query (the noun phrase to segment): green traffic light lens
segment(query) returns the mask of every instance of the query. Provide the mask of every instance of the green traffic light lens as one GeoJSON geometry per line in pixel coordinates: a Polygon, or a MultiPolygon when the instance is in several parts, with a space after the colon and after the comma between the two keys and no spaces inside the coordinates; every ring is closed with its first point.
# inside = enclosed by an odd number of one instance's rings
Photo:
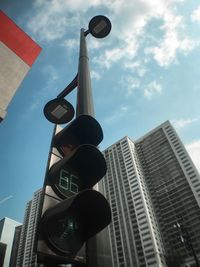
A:
{"type": "Polygon", "coordinates": [[[59,219],[56,220],[49,225],[47,226],[48,238],[49,241],[53,247],[55,249],[61,253],[65,255],[71,255],[71,256],[75,255],[82,246],[83,245],[82,234],[82,229],[80,224],[78,224],[78,220],[74,217],[69,215],[67,217],[59,219]]]}

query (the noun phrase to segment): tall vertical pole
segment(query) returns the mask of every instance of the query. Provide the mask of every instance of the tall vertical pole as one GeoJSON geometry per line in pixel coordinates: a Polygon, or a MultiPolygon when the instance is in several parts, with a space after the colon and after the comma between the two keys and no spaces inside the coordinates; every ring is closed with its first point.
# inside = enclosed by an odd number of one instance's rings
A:
{"type": "Polygon", "coordinates": [[[92,93],[91,80],[90,75],[89,64],[89,60],[86,42],[85,34],[84,29],[81,29],[80,34],[80,47],[79,56],[78,77],[78,81],[77,100],[77,104],[76,117],[77,117],[84,114],[89,115],[94,117],[94,109],[92,93]]]}
{"type": "MultiPolygon", "coordinates": [[[[90,21],[88,30],[84,32],[84,29],[81,29],[80,34],[80,47],[79,58],[78,75],[77,102],[76,117],[83,115],[89,115],[94,117],[94,107],[93,102],[91,82],[89,66],[89,59],[86,42],[86,34],[90,33],[97,38],[102,38],[108,35],[111,29],[111,24],[108,18],[104,16],[96,16],[90,21]]],[[[97,267],[102,263],[98,260],[97,245],[98,237],[95,236],[86,242],[86,267],[97,267]]],[[[79,267],[75,265],[74,267],[79,267]]]]}
{"type": "MultiPolygon", "coordinates": [[[[86,38],[85,34],[84,29],[81,29],[80,34],[80,46],[79,57],[78,74],[77,95],[77,99],[76,118],[77,116],[85,114],[94,117],[94,109],[92,91],[90,72],[89,65],[89,58],[87,49],[86,38]]],[[[95,258],[96,254],[95,255],[95,256],[91,254],[90,249],[91,244],[87,241],[85,249],[86,249],[86,261],[87,267],[92,267],[91,262],[90,264],[91,259],[95,258]]],[[[93,247],[96,242],[96,237],[92,239],[91,243],[92,241],[93,247]]],[[[76,265],[72,265],[72,267],[78,267],[78,265],[74,264],[76,265]]]]}

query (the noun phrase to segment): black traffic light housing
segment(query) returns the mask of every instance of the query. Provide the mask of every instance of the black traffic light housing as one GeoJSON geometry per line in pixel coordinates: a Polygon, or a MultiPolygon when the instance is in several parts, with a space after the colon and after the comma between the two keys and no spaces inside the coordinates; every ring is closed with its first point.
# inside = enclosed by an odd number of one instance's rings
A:
{"type": "Polygon", "coordinates": [[[96,146],[103,140],[103,132],[101,127],[97,120],[95,120],[92,116],[86,115],[81,115],[78,117],[71,123],[61,131],[55,136],[53,142],[53,146],[57,148],[59,152],[62,156],[65,156],[67,152],[63,150],[68,145],[70,145],[73,149],[79,145],[84,144],[90,144],[96,146]]]}
{"type": "Polygon", "coordinates": [[[42,229],[46,239],[50,247],[55,251],[60,254],[64,256],[75,256],[82,246],[84,242],[94,235],[100,231],[110,223],[110,210],[105,198],[104,199],[103,195],[96,191],[91,189],[87,189],[72,197],[63,201],[54,207],[46,211],[42,219],[42,229]],[[60,228],[55,226],[60,223],[60,228]],[[58,236],[62,236],[62,238],[58,238],[58,236]]]}
{"type": "Polygon", "coordinates": [[[107,168],[105,160],[102,154],[96,146],[103,140],[103,133],[100,124],[92,117],[88,115],[80,115],[66,127],[53,136],[50,157],[50,164],[47,170],[44,185],[44,196],[41,211],[41,218],[39,224],[39,232],[37,246],[37,251],[39,262],[46,263],[50,261],[57,263],[86,263],[86,255],[80,252],[84,242],[107,226],[111,220],[111,212],[109,204],[103,195],[91,188],[105,176],[107,168]]]}
{"type": "MultiPolygon", "coordinates": [[[[106,165],[105,160],[102,154],[95,146],[86,144],[85,145],[81,145],[72,151],[71,154],[65,157],[51,167],[49,171],[49,178],[48,184],[50,184],[52,188],[55,192],[61,198],[66,198],[65,189],[64,191],[64,186],[59,186],[60,182],[60,172],[62,172],[63,176],[67,176],[70,172],[74,178],[78,176],[77,182],[77,186],[74,185],[74,187],[77,187],[77,192],[85,189],[92,188],[106,173],[106,169],[107,169],[106,165]]],[[[61,183],[65,184],[65,180],[63,178],[61,183]]],[[[67,185],[66,188],[67,190],[67,185]]]]}

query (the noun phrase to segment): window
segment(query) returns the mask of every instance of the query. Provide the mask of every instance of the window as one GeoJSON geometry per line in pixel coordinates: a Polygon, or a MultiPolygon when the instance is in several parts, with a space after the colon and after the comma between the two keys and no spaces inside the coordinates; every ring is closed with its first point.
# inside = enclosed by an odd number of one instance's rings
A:
{"type": "Polygon", "coordinates": [[[146,244],[145,243],[144,248],[152,246],[152,242],[146,244]]]}
{"type": "Polygon", "coordinates": [[[147,254],[146,259],[150,259],[155,258],[155,255],[153,254],[149,255],[148,256],[147,254]]]}
{"type": "Polygon", "coordinates": [[[148,226],[143,226],[145,227],[141,227],[140,230],[143,231],[148,229],[148,226]]]}
{"type": "Polygon", "coordinates": [[[157,263],[156,261],[149,261],[148,263],[149,265],[153,265],[157,263]]]}

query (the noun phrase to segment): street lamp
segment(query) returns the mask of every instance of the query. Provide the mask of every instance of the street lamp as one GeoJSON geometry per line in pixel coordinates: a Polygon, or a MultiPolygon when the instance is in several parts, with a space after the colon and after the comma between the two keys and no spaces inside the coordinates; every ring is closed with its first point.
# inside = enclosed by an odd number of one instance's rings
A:
{"type": "Polygon", "coordinates": [[[74,109],[72,105],[66,100],[63,98],[57,98],[48,102],[45,106],[43,111],[46,118],[51,122],[57,124],[64,124],[70,121],[71,121],[74,116],[74,109]]]}
{"type": "Polygon", "coordinates": [[[111,29],[111,24],[110,20],[106,17],[101,15],[93,17],[91,20],[90,20],[88,28],[89,28],[89,33],[91,33],[94,37],[99,38],[103,38],[107,36],[110,33],[111,29]]]}
{"type": "Polygon", "coordinates": [[[106,17],[102,15],[98,15],[91,19],[88,26],[88,30],[81,29],[80,36],[80,41],[79,62],[78,73],[69,85],[54,99],[48,102],[45,106],[43,111],[46,119],[53,123],[58,124],[63,124],[67,123],[72,120],[75,112],[73,107],[64,97],[68,95],[74,88],[78,86],[77,101],[77,109],[76,116],[83,114],[94,116],[94,111],[92,97],[91,83],[88,60],[89,62],[85,37],[90,33],[96,38],[103,38],[107,36],[110,32],[112,27],[110,20],[106,17]]]}

